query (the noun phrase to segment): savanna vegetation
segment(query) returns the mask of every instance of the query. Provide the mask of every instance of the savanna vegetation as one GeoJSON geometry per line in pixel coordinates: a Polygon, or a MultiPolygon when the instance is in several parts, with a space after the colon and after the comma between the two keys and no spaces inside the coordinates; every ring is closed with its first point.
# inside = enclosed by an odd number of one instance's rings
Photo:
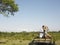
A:
{"type": "MultiPolygon", "coordinates": [[[[30,41],[31,42],[35,37],[37,37],[39,33],[37,32],[0,32],[0,45],[28,45],[30,41]]],[[[59,43],[58,45],[60,44],[59,41],[60,43],[60,32],[49,32],[53,37],[54,39],[55,37],[56,42],[59,43]]]]}

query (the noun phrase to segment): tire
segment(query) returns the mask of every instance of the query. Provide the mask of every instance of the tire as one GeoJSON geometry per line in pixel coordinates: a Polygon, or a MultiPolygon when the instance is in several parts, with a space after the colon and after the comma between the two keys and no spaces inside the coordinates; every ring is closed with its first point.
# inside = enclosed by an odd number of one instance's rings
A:
{"type": "Polygon", "coordinates": [[[33,43],[29,43],[29,45],[33,45],[33,43]]]}
{"type": "Polygon", "coordinates": [[[55,45],[55,41],[52,41],[54,42],[49,45],[55,45]]]}
{"type": "Polygon", "coordinates": [[[53,45],[55,45],[55,41],[53,41],[53,45]]]}
{"type": "Polygon", "coordinates": [[[29,43],[29,45],[37,45],[34,43],[29,43]]]}

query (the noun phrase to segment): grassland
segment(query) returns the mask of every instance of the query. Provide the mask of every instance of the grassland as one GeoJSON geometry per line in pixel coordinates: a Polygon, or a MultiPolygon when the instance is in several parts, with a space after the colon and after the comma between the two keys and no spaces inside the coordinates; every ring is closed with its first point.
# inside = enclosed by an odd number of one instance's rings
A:
{"type": "MultiPolygon", "coordinates": [[[[37,32],[18,32],[20,33],[14,32],[0,32],[0,45],[28,45],[29,43],[30,42],[31,42],[33,38],[37,37],[39,33],[37,32]]],[[[53,37],[53,39],[54,37],[56,41],[56,45],[60,45],[60,32],[49,32],[49,35],[50,33],[53,37]]]]}

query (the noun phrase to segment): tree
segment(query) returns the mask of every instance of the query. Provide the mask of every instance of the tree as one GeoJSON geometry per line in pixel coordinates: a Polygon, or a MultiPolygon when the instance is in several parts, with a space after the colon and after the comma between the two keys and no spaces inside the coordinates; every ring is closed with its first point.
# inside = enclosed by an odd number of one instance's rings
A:
{"type": "Polygon", "coordinates": [[[14,13],[18,11],[18,6],[19,5],[15,4],[15,0],[0,0],[0,14],[2,14],[6,16],[8,16],[10,14],[14,16],[14,13]]]}

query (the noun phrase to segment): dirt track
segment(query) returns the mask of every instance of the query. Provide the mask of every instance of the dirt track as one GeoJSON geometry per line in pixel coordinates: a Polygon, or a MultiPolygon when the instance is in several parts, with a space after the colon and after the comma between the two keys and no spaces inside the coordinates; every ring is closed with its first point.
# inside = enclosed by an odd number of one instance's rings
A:
{"type": "Polygon", "coordinates": [[[56,45],[60,45],[60,40],[57,40],[56,43],[56,45]]]}

